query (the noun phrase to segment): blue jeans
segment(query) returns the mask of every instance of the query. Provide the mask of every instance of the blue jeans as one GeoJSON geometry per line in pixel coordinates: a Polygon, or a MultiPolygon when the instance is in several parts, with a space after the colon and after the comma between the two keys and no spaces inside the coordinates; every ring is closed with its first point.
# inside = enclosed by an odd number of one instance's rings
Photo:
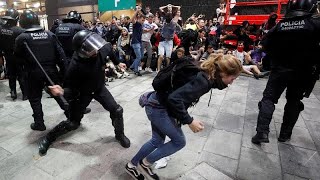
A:
{"type": "MultiPolygon", "coordinates": [[[[186,144],[186,140],[183,132],[181,128],[175,121],[172,117],[169,116],[167,111],[165,108],[161,109],[152,107],[147,105],[145,108],[148,118],[151,122],[152,130],[152,138],[142,146],[138,153],[135,155],[131,161],[133,164],[137,166],[139,161],[145,157],[148,162],[153,164],[156,161],[162,158],[170,155],[182,149],[186,144]],[[166,135],[172,140],[164,144],[166,135]]],[[[148,98],[156,98],[154,93],[148,98]]]]}
{"type": "Polygon", "coordinates": [[[133,68],[135,72],[138,72],[138,68],[140,64],[142,58],[144,54],[144,52],[143,54],[144,50],[141,43],[135,43],[137,44],[133,44],[131,45],[133,49],[136,56],[136,60],[135,58],[134,61],[130,68],[133,68]]]}

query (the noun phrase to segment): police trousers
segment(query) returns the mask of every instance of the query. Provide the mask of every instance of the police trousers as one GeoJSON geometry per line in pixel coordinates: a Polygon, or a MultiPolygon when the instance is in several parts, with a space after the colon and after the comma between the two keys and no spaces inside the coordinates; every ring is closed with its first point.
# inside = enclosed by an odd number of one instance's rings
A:
{"type": "Polygon", "coordinates": [[[110,112],[110,114],[111,114],[117,111],[117,109],[119,106],[112,95],[107,89],[105,86],[101,86],[99,89],[91,94],[80,94],[77,98],[74,94],[70,96],[70,95],[65,94],[66,99],[70,102],[69,115],[70,113],[70,121],[72,121],[76,123],[80,123],[80,122],[83,117],[83,113],[92,100],[93,98],[97,101],[102,105],[104,109],[110,112]],[[73,102],[77,102],[78,103],[73,103],[73,102]]]}
{"type": "Polygon", "coordinates": [[[105,86],[101,86],[97,91],[92,94],[86,94],[75,92],[70,89],[66,88],[65,91],[65,97],[69,103],[68,116],[68,120],[61,122],[48,133],[46,137],[48,141],[53,142],[59,137],[69,132],[77,129],[80,125],[81,120],[83,116],[84,109],[89,105],[92,99],[97,100],[106,110],[110,112],[110,116],[112,120],[112,124],[115,128],[116,135],[124,134],[123,115],[123,110],[121,106],[117,104],[110,92],[106,88],[105,86]]]}
{"type": "Polygon", "coordinates": [[[27,73],[24,71],[23,70],[22,66],[19,66],[19,65],[16,58],[13,54],[7,54],[5,55],[6,67],[6,72],[9,79],[9,86],[11,91],[16,91],[16,80],[18,80],[23,95],[27,95],[28,88],[27,85],[27,73]]]}
{"type": "Polygon", "coordinates": [[[269,133],[269,125],[271,121],[275,108],[275,104],[277,104],[279,98],[286,88],[286,99],[287,101],[284,108],[283,121],[281,128],[281,133],[291,133],[294,126],[298,119],[300,112],[304,109],[304,105],[301,101],[303,98],[303,94],[305,90],[304,83],[308,80],[304,74],[308,72],[286,71],[271,71],[271,73],[265,89],[263,93],[263,99],[258,103],[259,111],[256,132],[269,133]]]}
{"type": "MultiPolygon", "coordinates": [[[[43,115],[41,99],[42,97],[42,92],[45,86],[50,86],[50,84],[47,79],[45,75],[39,70],[33,70],[35,71],[28,72],[28,96],[31,107],[33,111],[33,115],[35,123],[43,123],[43,115]]],[[[51,70],[46,70],[46,71],[48,75],[56,85],[60,83],[60,78],[57,69],[52,68],[51,70]]],[[[59,97],[54,97],[61,109],[64,109],[64,104],[62,101],[59,97]]]]}

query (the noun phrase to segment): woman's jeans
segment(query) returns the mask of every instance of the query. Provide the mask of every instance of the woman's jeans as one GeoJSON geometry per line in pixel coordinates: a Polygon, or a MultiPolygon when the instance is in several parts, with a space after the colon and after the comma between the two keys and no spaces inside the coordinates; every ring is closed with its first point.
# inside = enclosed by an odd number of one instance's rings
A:
{"type": "MultiPolygon", "coordinates": [[[[148,162],[153,164],[156,161],[162,158],[173,154],[183,148],[186,144],[186,140],[180,125],[177,124],[173,118],[169,116],[167,111],[165,108],[161,109],[149,106],[145,106],[146,113],[148,117],[151,122],[152,130],[152,138],[142,146],[138,153],[135,155],[131,161],[133,164],[137,166],[139,161],[146,157],[146,159],[148,162]],[[164,144],[166,135],[172,140],[164,144]]],[[[156,95],[152,94],[151,98],[156,95]]]]}
{"type": "Polygon", "coordinates": [[[133,63],[130,68],[134,69],[134,72],[139,72],[138,69],[139,66],[142,58],[143,58],[144,52],[144,50],[141,43],[135,43],[137,44],[133,44],[131,45],[133,49],[136,56],[136,58],[135,58],[133,63]]]}

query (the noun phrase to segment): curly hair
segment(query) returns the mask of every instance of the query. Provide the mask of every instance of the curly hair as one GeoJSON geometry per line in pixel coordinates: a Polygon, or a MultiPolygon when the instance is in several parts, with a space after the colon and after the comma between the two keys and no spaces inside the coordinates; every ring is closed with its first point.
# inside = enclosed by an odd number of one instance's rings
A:
{"type": "Polygon", "coordinates": [[[240,74],[242,70],[242,66],[240,61],[235,57],[231,55],[213,54],[211,54],[206,61],[204,61],[201,65],[200,69],[204,71],[208,74],[210,80],[211,79],[215,79],[216,72],[217,73],[223,73],[227,75],[238,75],[240,74]]]}

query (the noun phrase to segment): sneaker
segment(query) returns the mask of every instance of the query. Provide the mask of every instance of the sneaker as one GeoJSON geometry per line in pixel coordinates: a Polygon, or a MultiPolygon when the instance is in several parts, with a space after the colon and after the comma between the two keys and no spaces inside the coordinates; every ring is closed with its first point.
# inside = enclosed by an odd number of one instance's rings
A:
{"type": "Polygon", "coordinates": [[[150,68],[146,68],[146,71],[152,73],[153,73],[153,70],[150,68]]]}
{"type": "Polygon", "coordinates": [[[142,69],[142,67],[140,65],[138,68],[138,71],[141,71],[142,69]]]}
{"type": "Polygon", "coordinates": [[[151,167],[144,164],[142,160],[140,160],[139,165],[141,166],[139,166],[144,173],[150,178],[147,179],[150,179],[159,180],[159,176],[155,173],[152,171],[151,167]]]}
{"type": "Polygon", "coordinates": [[[130,168],[128,165],[128,164],[127,162],[125,169],[126,172],[132,177],[137,180],[143,180],[146,178],[136,169],[138,168],[134,167],[130,168]]]}
{"type": "Polygon", "coordinates": [[[127,77],[131,75],[127,72],[125,72],[123,73],[125,77],[127,77]]]}

